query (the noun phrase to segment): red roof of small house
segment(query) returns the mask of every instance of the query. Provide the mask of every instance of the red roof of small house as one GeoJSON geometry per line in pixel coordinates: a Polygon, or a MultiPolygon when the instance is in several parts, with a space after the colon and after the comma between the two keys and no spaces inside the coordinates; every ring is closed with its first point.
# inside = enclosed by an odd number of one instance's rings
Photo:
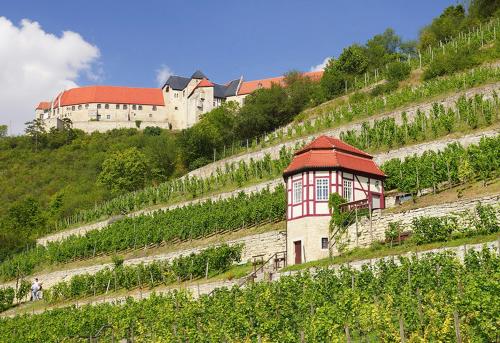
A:
{"type": "MultiPolygon", "coordinates": [[[[249,94],[260,88],[271,88],[272,85],[275,84],[282,86],[284,86],[285,76],[281,76],[277,77],[264,79],[259,80],[247,81],[242,82],[237,95],[244,95],[249,94]]],[[[323,71],[317,71],[315,72],[308,72],[301,74],[304,76],[309,78],[314,81],[319,81],[323,75],[323,71]]]]}
{"type": "Polygon", "coordinates": [[[207,79],[202,79],[198,84],[196,87],[196,88],[205,87],[212,87],[215,85],[212,82],[207,79]]]}
{"type": "Polygon", "coordinates": [[[40,102],[36,108],[38,110],[46,110],[51,108],[51,103],[49,102],[40,102]]]}
{"type": "Polygon", "coordinates": [[[304,171],[311,170],[324,170],[339,169],[382,177],[385,177],[385,175],[372,159],[372,156],[335,138],[324,136],[320,136],[302,149],[296,152],[295,156],[290,164],[283,173],[284,177],[304,171]]]}
{"type": "Polygon", "coordinates": [[[105,103],[128,104],[153,105],[164,106],[164,100],[161,88],[140,88],[113,86],[86,86],[67,90],[59,94],[54,101],[54,107],[59,107],[59,96],[60,98],[60,105],[64,106],[91,103],[105,103]]]}

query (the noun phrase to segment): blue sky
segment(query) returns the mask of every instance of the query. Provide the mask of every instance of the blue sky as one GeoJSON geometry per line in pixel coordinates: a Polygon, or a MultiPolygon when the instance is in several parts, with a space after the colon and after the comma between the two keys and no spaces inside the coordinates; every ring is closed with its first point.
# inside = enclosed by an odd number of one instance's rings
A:
{"type": "Polygon", "coordinates": [[[456,0],[391,1],[387,0],[367,1],[286,0],[208,1],[148,1],[115,1],[107,0],[65,1],[16,0],[1,2],[0,13],[0,123],[10,125],[12,134],[22,132],[25,122],[33,119],[34,108],[39,101],[52,99],[62,90],[80,85],[101,84],[146,87],[156,87],[159,70],[189,77],[196,69],[200,69],[213,81],[223,83],[243,75],[246,80],[277,76],[291,70],[309,71],[312,66],[321,64],[327,56],[338,56],[343,48],[353,43],[361,43],[390,26],[405,39],[415,39],[420,29],[456,0]]]}
{"type": "MultiPolygon", "coordinates": [[[[0,14],[17,23],[24,18],[39,22],[45,31],[58,35],[65,30],[76,31],[87,41],[99,48],[101,53],[99,63],[103,73],[101,83],[117,85],[156,86],[155,73],[164,64],[178,75],[189,75],[196,69],[201,69],[214,81],[222,82],[244,75],[247,80],[281,74],[291,69],[307,70],[313,65],[321,63],[325,57],[339,54],[342,48],[354,42],[363,43],[370,37],[390,26],[406,39],[417,37],[419,29],[454,1],[303,1],[296,0],[280,1],[259,0],[241,1],[91,1],[16,1],[3,2],[0,14]]],[[[81,77],[77,82],[83,84],[94,82],[81,77]]]]}

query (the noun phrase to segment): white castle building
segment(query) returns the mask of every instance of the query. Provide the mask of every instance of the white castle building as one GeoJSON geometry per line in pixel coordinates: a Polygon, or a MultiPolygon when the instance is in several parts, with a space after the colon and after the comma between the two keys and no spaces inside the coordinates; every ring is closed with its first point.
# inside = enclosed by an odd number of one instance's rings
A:
{"type": "MultiPolygon", "coordinates": [[[[39,103],[35,110],[35,118],[42,119],[47,129],[60,126],[63,119],[68,118],[73,123],[73,127],[88,132],[98,131],[102,132],[116,128],[144,128],[150,126],[156,126],[168,129],[179,130],[190,127],[200,120],[201,115],[212,110],[227,101],[234,101],[242,105],[245,97],[260,88],[270,88],[272,84],[284,85],[284,76],[250,81],[244,81],[242,77],[231,81],[223,85],[212,82],[200,71],[196,71],[190,78],[171,75],[162,88],[139,88],[115,86],[85,86],[62,91],[52,101],[39,103]]],[[[320,79],[323,71],[302,74],[316,81],[320,79]]]]}

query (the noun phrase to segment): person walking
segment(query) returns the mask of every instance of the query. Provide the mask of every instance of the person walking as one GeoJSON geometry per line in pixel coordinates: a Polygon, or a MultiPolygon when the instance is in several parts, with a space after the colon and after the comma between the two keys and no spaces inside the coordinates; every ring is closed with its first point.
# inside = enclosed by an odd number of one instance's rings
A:
{"type": "Polygon", "coordinates": [[[32,294],[32,298],[31,296],[32,301],[38,300],[39,298],[39,292],[41,288],[41,284],[39,283],[38,278],[35,278],[35,280],[32,285],[31,288],[32,294]]]}

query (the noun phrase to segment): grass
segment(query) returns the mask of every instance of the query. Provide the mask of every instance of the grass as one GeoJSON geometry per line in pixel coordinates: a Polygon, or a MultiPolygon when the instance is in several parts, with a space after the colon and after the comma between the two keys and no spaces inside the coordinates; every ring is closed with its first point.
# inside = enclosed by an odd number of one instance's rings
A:
{"type": "Polygon", "coordinates": [[[447,247],[454,247],[469,244],[475,244],[484,243],[500,239],[500,233],[485,235],[481,235],[473,237],[466,237],[453,239],[445,242],[437,242],[420,245],[417,245],[410,240],[399,245],[391,247],[387,244],[383,244],[377,243],[367,248],[356,248],[342,255],[304,263],[299,265],[294,265],[286,267],[281,271],[295,271],[313,268],[327,267],[331,265],[348,263],[360,260],[380,258],[390,256],[394,256],[409,253],[423,252],[429,250],[447,247]]]}

